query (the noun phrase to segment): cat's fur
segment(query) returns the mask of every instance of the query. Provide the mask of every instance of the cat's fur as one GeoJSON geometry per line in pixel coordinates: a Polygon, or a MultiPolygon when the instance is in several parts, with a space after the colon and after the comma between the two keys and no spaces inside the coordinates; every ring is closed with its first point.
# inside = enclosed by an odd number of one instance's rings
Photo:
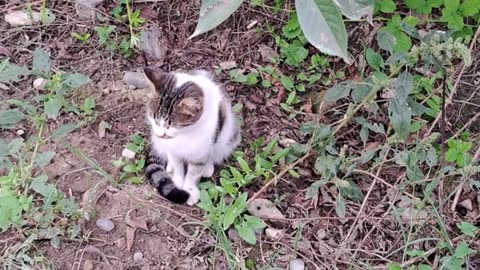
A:
{"type": "Polygon", "coordinates": [[[232,111],[231,104],[227,96],[206,71],[196,71],[192,73],[185,73],[177,72],[167,73],[151,68],[145,68],[144,71],[146,76],[151,83],[152,93],[147,104],[147,117],[152,133],[151,137],[152,149],[148,158],[145,173],[150,182],[158,191],[161,195],[173,202],[192,205],[198,202],[200,195],[197,185],[201,177],[212,177],[214,170],[214,165],[220,164],[229,157],[240,142],[241,137],[239,128],[232,111]]]}

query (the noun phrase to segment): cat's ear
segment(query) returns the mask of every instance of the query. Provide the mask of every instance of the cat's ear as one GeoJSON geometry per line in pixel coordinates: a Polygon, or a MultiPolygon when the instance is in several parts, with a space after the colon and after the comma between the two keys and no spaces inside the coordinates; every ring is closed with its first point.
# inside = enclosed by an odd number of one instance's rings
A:
{"type": "Polygon", "coordinates": [[[214,75],[208,71],[204,69],[199,69],[192,71],[192,75],[205,77],[206,78],[210,80],[214,80],[214,75]]]}
{"type": "Polygon", "coordinates": [[[189,86],[185,91],[184,97],[177,103],[176,108],[179,113],[193,117],[200,115],[203,109],[203,105],[204,99],[203,93],[199,86],[194,84],[189,86]]]}
{"type": "Polygon", "coordinates": [[[152,83],[154,87],[157,92],[160,92],[169,87],[174,83],[173,81],[174,77],[171,74],[163,72],[163,71],[149,67],[145,67],[144,70],[145,75],[148,80],[152,83]]]}

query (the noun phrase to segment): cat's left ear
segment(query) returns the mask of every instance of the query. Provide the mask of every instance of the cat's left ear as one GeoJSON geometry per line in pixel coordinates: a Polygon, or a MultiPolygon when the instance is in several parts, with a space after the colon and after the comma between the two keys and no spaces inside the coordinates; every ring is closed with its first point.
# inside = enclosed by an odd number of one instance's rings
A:
{"type": "Polygon", "coordinates": [[[148,80],[152,83],[155,88],[156,92],[160,92],[167,88],[171,87],[175,82],[174,80],[174,76],[168,73],[163,72],[162,70],[149,67],[145,67],[144,70],[145,75],[148,80]]]}
{"type": "Polygon", "coordinates": [[[188,87],[185,91],[184,97],[178,102],[177,107],[178,112],[182,113],[182,114],[191,116],[195,116],[202,112],[204,99],[203,93],[199,86],[193,84],[188,87]]]}

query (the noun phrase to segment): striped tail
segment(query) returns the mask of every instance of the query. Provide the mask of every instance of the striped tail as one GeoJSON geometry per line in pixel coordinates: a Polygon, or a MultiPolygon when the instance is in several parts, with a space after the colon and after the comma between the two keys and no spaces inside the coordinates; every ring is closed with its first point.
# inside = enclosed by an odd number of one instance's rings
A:
{"type": "Polygon", "coordinates": [[[145,173],[146,177],[152,186],[155,187],[160,194],[162,196],[174,203],[182,204],[186,202],[189,197],[189,193],[183,190],[176,187],[173,182],[170,175],[166,171],[167,162],[166,158],[160,156],[153,152],[153,149],[148,155],[145,169],[145,173]]]}

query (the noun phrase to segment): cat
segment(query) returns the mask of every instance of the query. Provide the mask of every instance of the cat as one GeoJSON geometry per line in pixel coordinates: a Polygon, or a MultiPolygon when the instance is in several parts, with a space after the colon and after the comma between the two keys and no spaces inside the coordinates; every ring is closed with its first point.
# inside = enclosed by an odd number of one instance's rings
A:
{"type": "Polygon", "coordinates": [[[190,73],[176,72],[167,73],[147,66],[144,71],[146,77],[151,84],[152,90],[148,97],[146,118],[151,128],[151,142],[152,148],[148,156],[145,171],[146,177],[162,196],[175,203],[193,205],[197,203],[200,197],[198,183],[202,177],[211,177],[214,172],[214,166],[219,165],[228,159],[241,140],[240,128],[233,113],[230,100],[208,71],[198,70],[190,73]]]}

